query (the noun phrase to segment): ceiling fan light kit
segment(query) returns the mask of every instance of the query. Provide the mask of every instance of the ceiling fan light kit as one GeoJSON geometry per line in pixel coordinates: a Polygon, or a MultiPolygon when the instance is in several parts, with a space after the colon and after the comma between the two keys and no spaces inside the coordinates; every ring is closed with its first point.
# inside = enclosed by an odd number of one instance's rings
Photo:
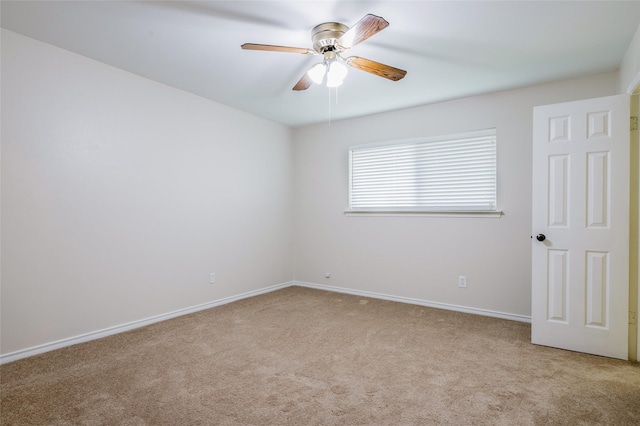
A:
{"type": "Polygon", "coordinates": [[[316,84],[321,84],[323,80],[327,70],[326,63],[318,63],[311,68],[307,73],[310,79],[316,84]]]}
{"type": "Polygon", "coordinates": [[[337,59],[334,59],[328,66],[326,86],[329,87],[336,87],[340,86],[343,82],[348,72],[348,67],[337,59]]]}
{"type": "Polygon", "coordinates": [[[307,73],[312,82],[321,85],[326,75],[326,87],[337,87],[342,84],[348,72],[348,68],[344,60],[334,51],[328,51],[324,53],[324,61],[313,66],[307,73]]]}
{"type": "Polygon", "coordinates": [[[321,84],[324,80],[327,87],[337,87],[342,84],[348,72],[348,66],[394,81],[398,81],[406,75],[406,71],[367,59],[354,56],[345,59],[339,54],[364,41],[389,25],[387,21],[376,15],[368,14],[352,27],[350,28],[343,24],[335,22],[328,22],[317,25],[311,30],[313,49],[283,46],[246,43],[240,47],[246,50],[256,50],[273,51],[323,56],[323,62],[316,64],[306,73],[302,77],[292,89],[297,91],[308,89],[312,83],[321,84]]]}

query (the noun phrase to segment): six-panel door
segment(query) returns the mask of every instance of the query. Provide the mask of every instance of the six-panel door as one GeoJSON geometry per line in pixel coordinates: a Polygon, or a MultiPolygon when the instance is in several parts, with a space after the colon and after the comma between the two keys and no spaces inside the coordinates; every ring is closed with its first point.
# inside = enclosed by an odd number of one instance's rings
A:
{"type": "Polygon", "coordinates": [[[532,342],[538,344],[623,359],[628,358],[629,164],[629,97],[625,95],[538,107],[534,108],[532,235],[545,234],[543,242],[532,237],[532,342]]]}

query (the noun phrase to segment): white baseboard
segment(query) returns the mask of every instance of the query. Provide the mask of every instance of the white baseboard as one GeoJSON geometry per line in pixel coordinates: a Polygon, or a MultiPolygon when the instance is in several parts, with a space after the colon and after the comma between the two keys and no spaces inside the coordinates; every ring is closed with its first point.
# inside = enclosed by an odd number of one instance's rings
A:
{"type": "Polygon", "coordinates": [[[292,281],[217,300],[159,315],[100,330],[64,339],[5,354],[0,355],[0,365],[57,349],[105,337],[173,318],[211,308],[247,298],[293,286],[297,286],[379,299],[467,313],[530,323],[532,318],[526,316],[468,307],[405,297],[331,286],[299,281],[292,281]]]}
{"type": "Polygon", "coordinates": [[[0,365],[57,349],[105,337],[166,320],[237,301],[243,299],[274,291],[292,286],[294,282],[287,282],[282,284],[276,285],[253,291],[221,299],[159,315],[100,330],[72,337],[5,354],[0,355],[0,365]]]}
{"type": "Polygon", "coordinates": [[[531,317],[523,315],[506,313],[501,312],[449,304],[399,296],[390,295],[339,287],[330,286],[306,282],[294,281],[292,285],[311,288],[328,291],[348,294],[410,304],[473,314],[498,318],[521,322],[531,323],[531,317]]]}

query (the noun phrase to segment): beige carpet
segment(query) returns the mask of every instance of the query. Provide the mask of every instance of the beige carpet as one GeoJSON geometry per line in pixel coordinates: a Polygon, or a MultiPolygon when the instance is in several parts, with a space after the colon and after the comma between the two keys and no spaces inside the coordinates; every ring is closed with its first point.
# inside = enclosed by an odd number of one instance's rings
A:
{"type": "Polygon", "coordinates": [[[296,287],[292,287],[95,341],[0,366],[1,416],[2,425],[334,425],[418,425],[441,424],[470,425],[576,425],[581,424],[640,425],[640,365],[632,363],[531,345],[528,324],[296,287]]]}

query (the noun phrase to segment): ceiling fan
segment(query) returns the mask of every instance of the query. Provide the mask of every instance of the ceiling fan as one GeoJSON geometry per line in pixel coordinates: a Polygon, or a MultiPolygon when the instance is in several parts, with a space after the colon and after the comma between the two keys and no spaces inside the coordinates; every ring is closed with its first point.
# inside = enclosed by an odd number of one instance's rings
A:
{"type": "Polygon", "coordinates": [[[360,70],[394,81],[398,81],[406,75],[406,71],[387,65],[367,59],[355,56],[343,58],[341,53],[364,41],[387,27],[389,23],[384,19],[376,15],[368,14],[350,28],[343,24],[335,22],[328,22],[317,25],[311,30],[313,48],[305,48],[271,45],[248,43],[243,44],[241,48],[247,50],[257,50],[296,53],[308,55],[323,55],[323,62],[315,65],[306,73],[302,77],[292,89],[298,91],[308,89],[312,83],[321,84],[326,79],[326,87],[337,87],[342,83],[347,73],[347,65],[360,70]]]}

